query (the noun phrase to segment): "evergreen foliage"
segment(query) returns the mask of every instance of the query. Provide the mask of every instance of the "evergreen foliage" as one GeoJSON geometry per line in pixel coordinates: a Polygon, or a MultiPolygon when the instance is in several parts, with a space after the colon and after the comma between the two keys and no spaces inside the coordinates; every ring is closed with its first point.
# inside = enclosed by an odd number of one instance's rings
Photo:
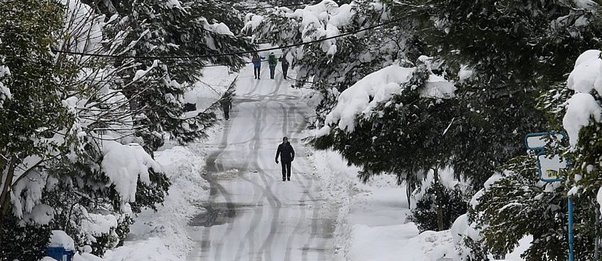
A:
{"type": "MultiPolygon", "coordinates": [[[[410,37],[406,33],[412,25],[408,23],[395,27],[391,26],[386,30],[370,30],[357,34],[317,43],[309,44],[284,50],[292,61],[291,66],[297,69],[296,87],[310,84],[312,88],[318,90],[322,98],[316,112],[318,122],[312,127],[321,127],[324,117],[334,106],[339,93],[367,75],[383,67],[393,64],[395,60],[414,61],[418,56],[412,44],[405,44],[410,37]],[[332,52],[329,46],[335,46],[337,52],[332,52]],[[405,54],[415,54],[409,57],[405,54]]],[[[343,3],[331,1],[323,1],[315,6],[325,6],[327,16],[317,21],[306,21],[292,14],[296,12],[311,12],[309,8],[297,7],[301,10],[291,10],[287,8],[269,9],[263,16],[263,20],[256,28],[249,24],[243,29],[253,34],[255,41],[262,41],[281,46],[325,38],[325,29],[332,27],[329,21],[335,18],[339,12],[346,12],[341,7],[343,3]]],[[[337,28],[341,34],[358,30],[388,21],[388,11],[387,7],[369,0],[356,0],[349,3],[352,8],[350,22],[337,28]]],[[[254,14],[248,14],[247,21],[253,18],[254,14]]]]}
{"type": "MultiPolygon", "coordinates": [[[[234,69],[239,69],[245,64],[241,56],[234,55],[224,56],[219,53],[248,51],[255,48],[244,39],[236,37],[230,32],[224,30],[223,24],[215,23],[215,17],[234,25],[238,29],[242,23],[235,11],[216,1],[179,1],[180,6],[174,6],[166,2],[157,0],[149,0],[140,3],[136,1],[98,1],[91,4],[108,16],[117,15],[128,22],[124,25],[132,29],[125,38],[136,43],[132,49],[120,51],[128,55],[162,57],[183,57],[181,58],[149,59],[137,60],[135,64],[119,72],[119,77],[126,80],[136,80],[136,72],[149,71],[142,80],[124,86],[120,89],[128,99],[133,113],[138,136],[144,137],[145,146],[152,151],[161,146],[166,138],[175,139],[182,143],[189,142],[205,136],[204,131],[215,122],[215,114],[210,112],[202,113],[190,118],[183,117],[184,108],[182,97],[184,91],[192,85],[200,75],[202,69],[208,62],[230,66],[234,69]],[[219,17],[210,11],[220,9],[219,17]],[[204,58],[184,58],[189,56],[208,56],[204,58]]],[[[132,62],[127,60],[121,61],[116,64],[132,62]]]]}
{"type": "Polygon", "coordinates": [[[0,222],[0,245],[0,260],[40,260],[45,254],[45,250],[49,242],[51,230],[48,225],[22,224],[15,216],[8,216],[0,222]]]}
{"type": "Polygon", "coordinates": [[[456,172],[473,180],[476,188],[506,161],[523,153],[524,149],[520,141],[525,134],[546,129],[543,112],[537,110],[534,102],[541,91],[556,83],[565,81],[564,75],[573,65],[571,58],[599,43],[601,33],[595,11],[575,6],[573,2],[557,1],[547,1],[535,3],[516,0],[463,2],[440,0],[424,1],[407,1],[399,5],[392,4],[395,16],[412,18],[420,32],[413,35],[427,47],[425,51],[430,55],[443,58],[451,75],[457,75],[461,66],[468,66],[474,73],[469,81],[459,81],[457,94],[456,121],[450,128],[457,140],[449,147],[449,157],[453,157],[451,164],[456,172]]]}
{"type": "Polygon", "coordinates": [[[10,187],[16,176],[17,167],[28,157],[37,157],[44,159],[52,156],[54,151],[66,149],[60,145],[48,140],[53,134],[69,126],[72,120],[62,103],[61,90],[61,79],[66,74],[73,73],[62,71],[53,66],[53,58],[48,49],[55,39],[52,34],[62,27],[61,6],[53,1],[22,1],[4,1],[0,7],[0,12],[6,15],[0,21],[0,61],[2,66],[9,69],[11,74],[1,80],[10,90],[12,97],[4,100],[0,109],[0,117],[2,121],[0,129],[0,172],[3,176],[0,185],[0,224],[9,211],[10,207],[9,197],[10,187]]]}
{"type": "Polygon", "coordinates": [[[444,156],[452,140],[444,131],[453,120],[453,115],[450,111],[456,101],[450,100],[444,100],[421,96],[420,91],[426,87],[426,81],[432,72],[424,63],[418,60],[418,66],[409,81],[403,84],[402,93],[394,95],[390,101],[378,105],[370,115],[357,115],[354,131],[350,133],[337,128],[332,128],[330,134],[316,138],[314,142],[315,147],[319,149],[331,148],[338,151],[352,164],[362,167],[363,171],[359,174],[360,179],[365,182],[373,175],[384,173],[392,173],[397,176],[398,184],[406,183],[408,191],[413,191],[420,182],[419,177],[421,173],[446,166],[449,159],[444,156]]]}
{"type": "MultiPolygon", "coordinates": [[[[527,260],[541,260],[543,256],[547,260],[566,260],[568,248],[567,221],[567,206],[566,187],[562,184],[547,184],[539,181],[536,170],[536,165],[533,156],[522,156],[514,159],[507,164],[504,177],[491,185],[479,199],[479,203],[476,208],[476,221],[482,229],[483,243],[491,254],[500,255],[508,253],[514,249],[521,238],[527,235],[533,235],[533,241],[523,256],[527,260]]],[[[585,193],[575,199],[575,250],[579,257],[588,260],[593,260],[594,248],[596,213],[595,194],[585,193]]]]}
{"type": "Polygon", "coordinates": [[[6,256],[37,260],[47,244],[50,229],[63,230],[75,240],[76,247],[91,245],[94,254],[101,255],[109,248],[120,245],[127,235],[135,214],[146,208],[155,209],[165,198],[171,182],[150,156],[168,137],[186,143],[204,135],[203,130],[215,121],[215,114],[207,111],[189,119],[183,116],[182,93],[198,79],[201,70],[208,62],[224,64],[238,70],[244,63],[241,56],[222,56],[218,53],[253,49],[244,39],[235,37],[225,26],[203,18],[205,7],[224,5],[209,1],[181,1],[182,6],[172,6],[161,1],[99,1],[93,8],[76,0],[68,1],[66,6],[57,1],[10,1],[2,1],[0,12],[6,15],[0,20],[0,115],[4,120],[0,127],[0,222],[3,226],[1,238],[3,248],[2,257],[6,256]],[[117,178],[105,164],[120,164],[108,156],[112,151],[131,160],[139,160],[138,169],[123,173],[117,178]],[[205,59],[144,59],[101,57],[71,54],[64,52],[142,56],[174,56],[215,55],[205,59]],[[135,199],[118,188],[124,174],[136,178],[135,199]],[[16,224],[12,233],[4,233],[11,224],[16,224]],[[133,145],[121,144],[141,143],[146,149],[133,145]],[[95,226],[96,221],[110,226],[95,226]],[[148,180],[141,179],[148,170],[148,180]]]}
{"type": "Polygon", "coordinates": [[[467,212],[467,206],[462,192],[459,187],[447,188],[439,182],[433,182],[426,191],[424,196],[416,202],[416,206],[412,211],[412,215],[411,220],[418,224],[418,228],[422,231],[430,230],[437,231],[442,230],[439,226],[439,217],[443,223],[443,230],[449,229],[457,217],[467,212]],[[438,207],[442,210],[443,214],[440,218],[438,215],[438,207]]]}

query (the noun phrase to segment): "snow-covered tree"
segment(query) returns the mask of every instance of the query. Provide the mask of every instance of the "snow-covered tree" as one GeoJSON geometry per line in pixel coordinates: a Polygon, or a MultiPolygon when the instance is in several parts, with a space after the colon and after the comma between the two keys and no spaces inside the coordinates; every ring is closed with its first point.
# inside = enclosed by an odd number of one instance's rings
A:
{"type": "MultiPolygon", "coordinates": [[[[25,259],[37,260],[43,252],[51,229],[64,230],[74,238],[78,247],[90,245],[94,253],[101,255],[107,248],[116,246],[125,238],[135,214],[143,208],[153,208],[164,200],[170,182],[151,156],[166,134],[183,142],[203,135],[203,127],[211,123],[211,112],[191,118],[183,118],[181,92],[199,76],[199,69],[208,61],[231,65],[235,69],[243,63],[240,56],[216,56],[199,59],[135,59],[122,56],[174,55],[178,56],[215,54],[248,47],[245,41],[231,36],[226,25],[208,22],[200,16],[200,9],[184,9],[180,6],[174,6],[175,17],[170,8],[162,9],[165,13],[146,13],[145,17],[115,13],[104,15],[95,8],[77,0],[60,1],[3,1],[0,10],[8,15],[0,21],[0,115],[5,120],[0,126],[0,168],[2,175],[0,186],[0,210],[2,257],[24,258],[23,253],[31,253],[25,259]],[[141,19],[167,15],[176,25],[166,32],[159,22],[151,23],[141,19]],[[150,132],[161,140],[155,144],[144,135],[150,132]],[[183,32],[194,33],[194,43],[188,41],[183,32]],[[185,26],[184,20],[193,20],[193,28],[185,26]],[[153,42],[162,50],[153,53],[153,42]],[[171,40],[155,42],[155,36],[171,40]],[[195,15],[183,18],[183,13],[195,15]],[[178,54],[177,48],[185,49],[178,54]]],[[[147,4],[137,2],[136,7],[146,11],[147,4]]]]}
{"type": "Polygon", "coordinates": [[[430,230],[435,231],[449,229],[458,216],[466,213],[467,209],[466,199],[459,185],[452,188],[446,188],[439,180],[435,180],[429,184],[421,198],[416,201],[416,207],[412,209],[412,216],[409,218],[418,225],[418,227],[421,231],[430,230]]]}
{"type": "Polygon", "coordinates": [[[587,50],[578,57],[566,83],[554,85],[540,97],[539,107],[548,114],[550,129],[567,132],[569,141],[565,144],[560,143],[546,149],[546,153],[561,155],[572,163],[570,168],[560,172],[560,177],[565,181],[553,184],[546,184],[540,181],[536,171],[536,163],[531,155],[514,158],[506,167],[502,176],[496,178],[481,192],[477,194],[478,204],[472,212],[473,221],[482,228],[483,242],[491,253],[504,254],[513,250],[519,239],[530,234],[533,238],[532,243],[524,254],[525,260],[539,260],[544,255],[550,260],[566,260],[568,241],[566,228],[567,220],[567,197],[572,197],[575,203],[575,247],[580,259],[594,260],[594,243],[599,231],[600,206],[596,199],[601,186],[599,171],[600,159],[599,127],[602,116],[602,110],[598,88],[596,83],[602,72],[600,50],[587,50]]]}
{"type": "Polygon", "coordinates": [[[412,19],[420,33],[413,33],[417,40],[423,44],[428,55],[443,58],[450,76],[467,79],[458,82],[456,119],[448,131],[457,139],[449,149],[453,167],[457,173],[471,178],[477,188],[497,169],[508,160],[524,152],[521,139],[527,133],[546,129],[545,118],[542,112],[536,109],[535,101],[540,91],[565,80],[563,74],[570,70],[572,58],[591,46],[599,43],[600,28],[597,24],[599,18],[595,9],[599,6],[591,1],[545,1],[536,3],[519,0],[462,2],[442,0],[408,1],[393,6],[392,17],[407,17],[412,19]]]}
{"type": "MultiPolygon", "coordinates": [[[[0,216],[2,248],[0,254],[3,258],[37,260],[42,256],[44,248],[48,241],[50,228],[34,224],[21,224],[21,216],[13,216],[13,202],[22,196],[13,189],[19,181],[28,182],[27,174],[34,168],[34,164],[56,157],[57,152],[64,151],[66,144],[52,139],[55,133],[60,132],[69,127],[73,119],[62,103],[61,91],[62,87],[61,82],[65,75],[69,75],[74,72],[55,67],[53,57],[48,48],[54,41],[53,33],[62,27],[62,6],[54,1],[25,1],[2,1],[0,7],[3,17],[0,21],[0,114],[2,120],[0,127],[0,216]]],[[[33,210],[34,202],[27,202],[25,208],[33,210]]],[[[28,191],[35,190],[35,187],[29,187],[28,191]]]]}
{"type": "MultiPolygon", "coordinates": [[[[321,127],[325,116],[334,106],[338,95],[353,84],[367,75],[386,66],[393,64],[396,59],[404,59],[414,61],[418,56],[411,44],[407,44],[409,37],[405,32],[412,24],[405,24],[394,26],[385,26],[376,30],[368,30],[347,36],[289,48],[284,50],[293,67],[297,72],[296,86],[301,86],[307,83],[320,92],[322,99],[317,111],[318,120],[314,127],[321,127]],[[412,54],[410,58],[406,59],[406,54],[412,54]]],[[[269,8],[262,14],[247,14],[246,19],[245,31],[252,34],[255,41],[266,42],[279,46],[284,46],[323,39],[329,37],[350,33],[379,24],[389,22],[390,18],[388,7],[378,1],[358,0],[343,4],[328,0],[319,3],[302,7],[291,7],[269,8]]]]}
{"type": "MultiPolygon", "coordinates": [[[[432,60],[426,57],[421,57],[417,62],[418,66],[408,68],[392,65],[367,76],[346,90],[339,96],[337,105],[326,117],[325,126],[319,130],[314,144],[318,149],[332,148],[338,151],[352,164],[362,167],[360,178],[365,181],[375,174],[390,173],[397,175],[399,185],[405,182],[409,194],[428,171],[435,170],[435,183],[439,183],[438,170],[448,165],[449,158],[445,156],[452,140],[446,132],[453,120],[453,115],[450,110],[455,102],[453,98],[455,88],[452,83],[432,73],[432,60]]],[[[442,202],[437,201],[438,215],[443,218],[442,202]]],[[[440,223],[440,229],[445,228],[444,224],[440,223]]]]}
{"type": "MultiPolygon", "coordinates": [[[[549,184],[539,181],[536,169],[536,163],[533,156],[521,156],[510,161],[506,166],[505,171],[488,182],[486,188],[477,194],[477,203],[471,215],[480,229],[483,238],[481,242],[487,251],[495,255],[501,256],[514,250],[520,240],[527,236],[532,236],[532,241],[522,256],[527,260],[540,260],[543,256],[547,260],[566,260],[568,251],[567,212],[567,186],[563,183],[549,184]]],[[[593,260],[596,231],[596,208],[593,192],[588,195],[584,194],[574,198],[575,206],[575,250],[579,257],[588,260],[593,260]]]]}
{"type": "MultiPolygon", "coordinates": [[[[212,113],[201,113],[193,117],[184,117],[182,96],[186,88],[190,88],[199,76],[203,67],[208,63],[227,65],[237,70],[244,64],[241,55],[219,55],[223,53],[233,53],[252,50],[253,46],[244,39],[235,36],[226,24],[212,20],[216,17],[225,22],[241,23],[238,15],[221,3],[214,1],[156,1],[95,1],[94,6],[108,17],[116,15],[121,18],[121,25],[132,28],[126,35],[127,41],[135,43],[131,49],[121,50],[120,54],[144,57],[155,57],[147,59],[134,59],[135,63],[119,73],[120,78],[131,81],[144,74],[145,78],[122,87],[122,91],[129,101],[133,112],[138,135],[144,138],[146,147],[153,150],[162,145],[165,139],[176,139],[181,142],[188,142],[204,136],[204,130],[214,122],[216,116],[212,113]],[[220,9],[220,15],[210,11],[220,9]]],[[[116,59],[117,64],[131,62],[131,59],[116,59]]],[[[107,33],[111,36],[119,34],[122,30],[107,33]]]]}

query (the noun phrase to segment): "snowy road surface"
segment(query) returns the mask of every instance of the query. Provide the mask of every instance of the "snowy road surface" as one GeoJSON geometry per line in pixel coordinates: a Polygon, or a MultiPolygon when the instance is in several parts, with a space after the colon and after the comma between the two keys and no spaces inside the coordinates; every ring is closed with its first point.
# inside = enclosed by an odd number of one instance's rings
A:
{"type": "Polygon", "coordinates": [[[230,120],[225,123],[221,139],[206,145],[217,148],[209,154],[203,177],[210,182],[210,199],[198,203],[199,214],[191,219],[189,235],[199,244],[188,256],[188,260],[332,260],[334,221],[336,213],[326,206],[327,202],[320,196],[319,181],[315,175],[314,167],[308,156],[308,150],[302,147],[299,139],[300,133],[305,127],[304,112],[310,109],[300,101],[302,90],[290,88],[292,81],[283,80],[278,71],[274,80],[270,79],[267,65],[263,67],[261,80],[253,79],[252,67],[244,67],[238,80],[230,120]],[[276,149],[283,136],[288,136],[297,154],[292,165],[291,181],[283,182],[281,178],[280,165],[274,162],[276,149]]]}

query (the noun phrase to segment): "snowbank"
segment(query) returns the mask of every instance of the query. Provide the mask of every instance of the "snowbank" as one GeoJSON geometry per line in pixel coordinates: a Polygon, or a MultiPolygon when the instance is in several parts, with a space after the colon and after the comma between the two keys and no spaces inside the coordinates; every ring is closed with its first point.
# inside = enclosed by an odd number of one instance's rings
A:
{"type": "Polygon", "coordinates": [[[358,167],[347,166],[347,162],[337,153],[332,151],[315,151],[313,157],[318,175],[322,180],[325,198],[335,202],[339,213],[336,221],[335,238],[336,254],[338,258],[345,260],[385,260],[436,261],[443,257],[452,258],[458,258],[450,231],[434,232],[430,230],[420,234],[416,225],[406,220],[410,213],[405,196],[405,189],[396,185],[396,178],[391,175],[382,175],[375,177],[365,185],[357,180],[358,167]]]}
{"type": "Polygon", "coordinates": [[[156,212],[149,209],[144,210],[135,218],[136,222],[130,227],[131,231],[125,244],[113,250],[107,252],[103,259],[112,261],[139,260],[185,260],[188,253],[192,248],[193,243],[188,236],[186,227],[189,220],[195,213],[196,209],[192,204],[198,200],[207,198],[209,185],[200,175],[205,163],[204,156],[194,152],[190,147],[177,146],[156,153],[156,161],[160,164],[172,183],[163,205],[158,207],[156,212]]]}
{"type": "Polygon", "coordinates": [[[420,234],[414,222],[396,225],[375,227],[360,225],[355,225],[352,239],[354,243],[354,247],[350,253],[350,260],[366,260],[425,261],[430,260],[434,261],[443,258],[457,258],[449,231],[433,232],[435,231],[426,231],[420,234]]]}

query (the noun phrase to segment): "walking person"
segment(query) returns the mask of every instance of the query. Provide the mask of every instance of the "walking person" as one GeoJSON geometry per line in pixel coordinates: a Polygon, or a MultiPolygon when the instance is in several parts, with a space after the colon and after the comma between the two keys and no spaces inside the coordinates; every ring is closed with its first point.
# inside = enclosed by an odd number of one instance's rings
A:
{"type": "Polygon", "coordinates": [[[288,141],[288,137],[283,137],[283,142],[279,145],[277,149],[275,161],[277,164],[279,163],[278,158],[280,156],[281,163],[282,169],[282,180],[285,181],[287,180],[290,181],[291,171],[291,164],[294,159],[295,153],[292,147],[288,141]]]}
{"type": "Polygon", "coordinates": [[[254,73],[255,79],[260,79],[261,61],[261,57],[256,53],[254,53],[251,60],[253,64],[254,68],[254,73]]]}
{"type": "Polygon", "coordinates": [[[270,78],[273,79],[274,79],[275,68],[277,63],[277,61],[276,57],[272,51],[268,56],[268,63],[270,71],[270,78]]]}
{"type": "Polygon", "coordinates": [[[224,113],[224,118],[227,120],[229,120],[229,113],[232,107],[231,97],[225,97],[227,98],[223,98],[220,102],[224,113]]]}
{"type": "Polygon", "coordinates": [[[282,68],[283,76],[284,79],[287,79],[287,72],[289,67],[289,63],[286,59],[285,55],[283,55],[280,59],[282,68]]]}

